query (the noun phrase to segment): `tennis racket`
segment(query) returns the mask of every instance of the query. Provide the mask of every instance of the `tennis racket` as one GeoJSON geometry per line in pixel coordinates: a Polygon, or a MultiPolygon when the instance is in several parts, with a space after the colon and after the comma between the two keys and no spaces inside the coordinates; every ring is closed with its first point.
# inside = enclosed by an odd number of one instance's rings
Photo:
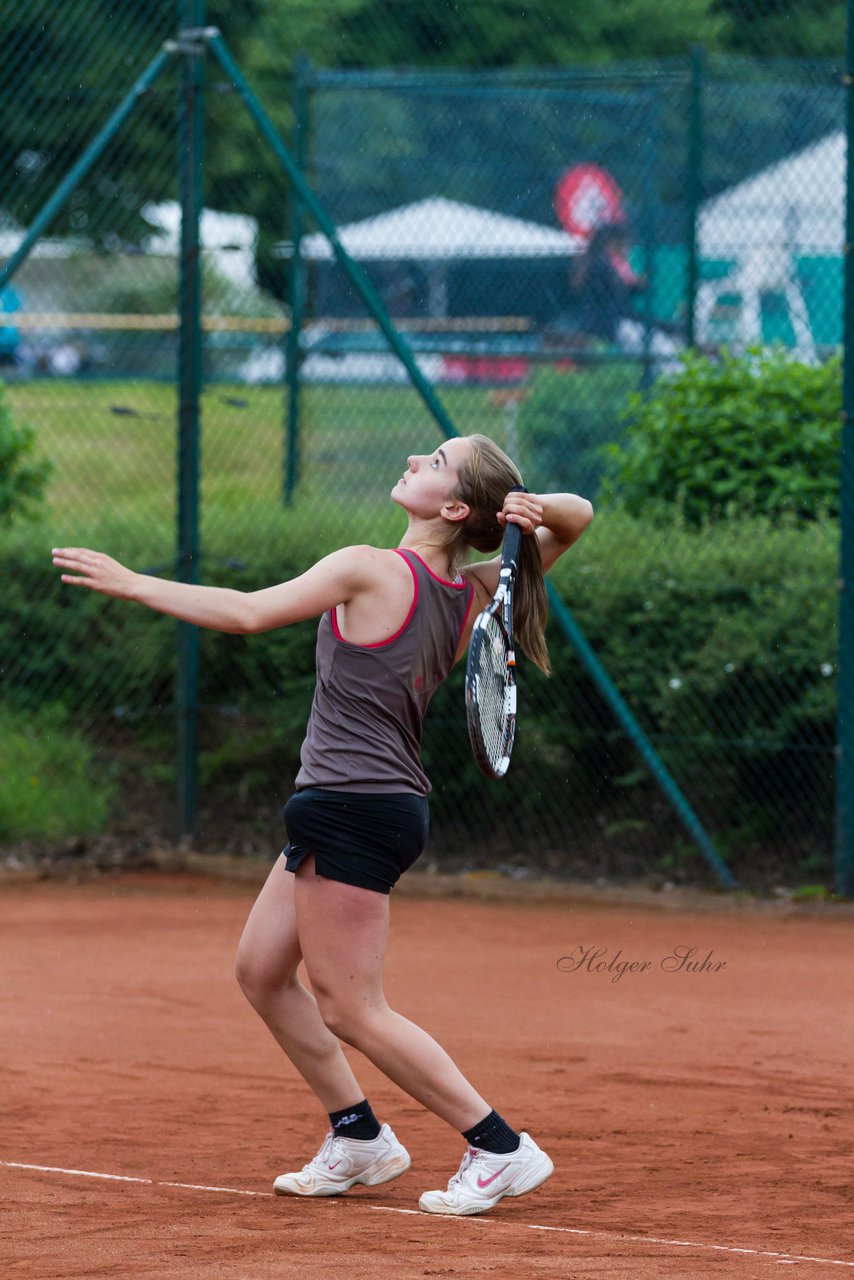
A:
{"type": "MultiPolygon", "coordinates": [[[[483,773],[490,778],[502,778],[508,770],[514,740],[516,711],[515,658],[513,640],[513,592],[522,533],[517,523],[507,522],[505,530],[498,588],[490,603],[475,619],[467,660],[465,691],[468,734],[476,762],[483,773]]],[[[526,491],[521,485],[511,491],[526,491]]]]}

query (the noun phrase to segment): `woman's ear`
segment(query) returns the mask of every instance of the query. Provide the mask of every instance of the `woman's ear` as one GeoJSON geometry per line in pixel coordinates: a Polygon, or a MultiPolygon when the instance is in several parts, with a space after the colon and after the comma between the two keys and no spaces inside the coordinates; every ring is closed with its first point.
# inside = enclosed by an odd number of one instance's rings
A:
{"type": "Polygon", "coordinates": [[[452,522],[457,523],[465,520],[470,513],[470,506],[461,500],[454,498],[447,501],[443,506],[440,513],[442,517],[452,522]]]}

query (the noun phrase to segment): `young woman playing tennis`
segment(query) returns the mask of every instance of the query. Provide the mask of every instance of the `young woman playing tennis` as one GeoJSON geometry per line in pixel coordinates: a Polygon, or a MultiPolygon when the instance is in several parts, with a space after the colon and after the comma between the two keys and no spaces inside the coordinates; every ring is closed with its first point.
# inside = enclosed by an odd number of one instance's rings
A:
{"type": "Polygon", "coordinates": [[[388,1006],[382,989],[391,888],[422,851],[427,837],[429,782],[420,764],[421,725],[430,697],[466,649],[474,618],[497,589],[500,558],[461,569],[469,550],[496,551],[508,519],[524,531],[514,603],[516,639],[531,659],[546,670],[544,573],[579,537],[593,517],[591,505],[575,495],[508,492],[521,481],[514,463],[484,436],[451,438],[431,455],[413,456],[390,495],[408,516],[407,532],[395,550],[359,546],[338,550],[292,581],[251,593],[172,582],[134,573],[103,554],[73,547],[53,551],[64,582],[136,602],[199,626],[232,633],[258,633],[320,615],[317,649],[317,684],[294,793],[283,810],[289,841],[250,913],[237,955],[237,978],[246,996],[328,1113],[331,1127],[317,1155],[299,1171],[280,1175],[274,1185],[278,1193],[321,1197],[392,1180],[410,1168],[410,1157],[389,1126],[378,1122],[341,1048],[341,1041],[357,1048],[396,1084],[463,1134],[468,1148],[446,1191],[426,1191],[418,1203],[426,1213],[479,1214],[502,1199],[532,1190],[552,1174],[552,1162],[527,1133],[517,1133],[486,1101],[427,1033],[388,1006]],[[311,993],[296,975],[303,960],[313,989],[311,993]]]}

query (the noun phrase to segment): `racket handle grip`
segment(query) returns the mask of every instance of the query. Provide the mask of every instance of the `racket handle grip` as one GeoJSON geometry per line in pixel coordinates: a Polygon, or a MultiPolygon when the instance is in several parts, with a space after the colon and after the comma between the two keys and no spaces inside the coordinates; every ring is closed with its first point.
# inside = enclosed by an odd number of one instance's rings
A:
{"type": "MultiPolygon", "coordinates": [[[[518,524],[508,521],[505,526],[505,530],[502,548],[502,569],[511,565],[515,568],[517,564],[521,545],[522,531],[518,524]]],[[[528,492],[524,485],[515,485],[508,492],[528,492]]]]}

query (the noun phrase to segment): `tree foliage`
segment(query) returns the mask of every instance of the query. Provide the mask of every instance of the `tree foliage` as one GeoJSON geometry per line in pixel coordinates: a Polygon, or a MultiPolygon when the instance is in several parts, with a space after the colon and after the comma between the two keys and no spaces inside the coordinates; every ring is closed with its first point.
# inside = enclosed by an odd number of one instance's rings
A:
{"type": "MultiPolygon", "coordinates": [[[[176,5],[162,1],[117,6],[109,0],[71,0],[60,6],[48,0],[11,0],[0,7],[0,47],[5,52],[0,124],[0,212],[5,220],[27,227],[173,29],[176,5]]],[[[109,248],[128,238],[142,202],[164,195],[166,178],[160,157],[174,130],[174,95],[164,82],[144,102],[54,222],[52,232],[76,235],[109,248]]]]}
{"type": "MultiPolygon", "coordinates": [[[[579,0],[572,4],[555,5],[553,0],[530,0],[523,6],[515,0],[427,0],[291,0],[267,5],[250,40],[244,45],[250,64],[260,72],[273,64],[281,75],[281,60],[302,51],[320,65],[347,68],[402,66],[496,68],[500,67],[557,66],[682,53],[695,41],[720,47],[728,22],[715,11],[712,0],[687,0],[671,6],[667,22],[661,22],[661,5],[652,0],[624,0],[618,5],[606,5],[597,0],[579,0]]],[[[223,13],[223,30],[230,30],[223,13]]]]}
{"type": "Polygon", "coordinates": [[[794,56],[840,59],[845,46],[846,4],[840,0],[813,0],[809,5],[802,0],[755,0],[747,4],[742,0],[717,0],[716,9],[727,21],[726,48],[767,57],[794,56]]]}
{"type": "MultiPolygon", "coordinates": [[[[573,0],[572,4],[543,0],[367,0],[244,0],[239,7],[224,0],[207,0],[207,21],[218,26],[278,128],[289,138],[293,131],[291,78],[295,58],[303,53],[317,66],[333,68],[500,68],[600,66],[685,54],[691,45],[766,54],[837,55],[845,22],[842,0],[752,0],[671,0],[663,11],[659,0],[573,0]]],[[[0,220],[26,227],[177,24],[177,0],[143,0],[117,7],[112,0],[10,0],[0,7],[0,38],[6,73],[0,97],[0,220]]],[[[52,231],[107,250],[139,245],[149,230],[141,211],[146,202],[176,198],[178,65],[164,73],[53,223],[52,231]]],[[[206,201],[210,208],[252,213],[263,229],[261,253],[262,281],[277,292],[282,286],[281,269],[269,252],[272,243],[287,236],[289,191],[277,164],[213,58],[207,60],[206,201]]],[[[781,151],[802,144],[794,133],[783,140],[781,151]]],[[[796,119],[804,118],[801,99],[792,108],[796,119]]],[[[807,142],[820,133],[824,123],[813,124],[807,142]]],[[[716,138],[710,145],[712,165],[718,150],[716,138]]],[[[727,135],[739,136],[738,120],[727,135]]],[[[781,119],[775,98],[774,121],[781,119]]]]}

